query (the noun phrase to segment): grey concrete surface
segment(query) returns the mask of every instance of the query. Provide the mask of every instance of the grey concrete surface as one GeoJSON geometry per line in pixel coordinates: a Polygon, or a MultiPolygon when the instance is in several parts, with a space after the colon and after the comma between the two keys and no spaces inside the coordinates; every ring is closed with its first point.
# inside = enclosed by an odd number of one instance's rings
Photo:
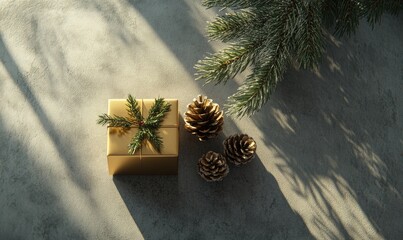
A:
{"type": "Polygon", "coordinates": [[[131,0],[64,0],[20,1],[4,0],[0,4],[0,239],[403,239],[403,173],[403,40],[402,17],[385,16],[373,32],[365,23],[361,25],[356,35],[349,39],[339,39],[329,36],[329,48],[318,71],[309,72],[290,69],[269,103],[254,117],[235,121],[226,116],[225,130],[217,139],[202,143],[181,129],[179,176],[108,176],[106,162],[106,129],[95,124],[97,115],[107,111],[107,98],[125,98],[129,92],[140,98],[166,97],[179,99],[181,114],[185,111],[187,103],[199,93],[206,94],[220,104],[237,88],[243,76],[225,86],[212,86],[194,81],[193,64],[207,52],[212,52],[223,46],[215,42],[208,42],[204,35],[205,22],[214,18],[216,11],[204,9],[198,1],[184,0],[151,1],[131,0]],[[237,168],[231,165],[230,173],[222,183],[213,184],[204,182],[196,173],[196,160],[207,150],[222,151],[221,143],[227,136],[243,131],[254,137],[258,145],[257,158],[247,166],[237,168]]]}

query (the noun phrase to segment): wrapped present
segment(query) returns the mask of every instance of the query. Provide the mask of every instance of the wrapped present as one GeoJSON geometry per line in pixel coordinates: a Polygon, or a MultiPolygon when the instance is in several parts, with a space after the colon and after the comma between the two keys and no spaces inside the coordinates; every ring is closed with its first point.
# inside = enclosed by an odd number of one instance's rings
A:
{"type": "MultiPolygon", "coordinates": [[[[164,175],[173,174],[177,174],[178,168],[179,138],[179,127],[178,100],[174,99],[165,99],[165,102],[171,104],[170,111],[166,113],[160,127],[157,132],[163,143],[159,152],[148,139],[143,141],[140,148],[132,154],[128,153],[128,146],[140,128],[135,126],[131,126],[125,129],[120,127],[113,127],[109,126],[107,132],[107,156],[109,172],[111,175],[122,174],[159,174],[164,175]]],[[[126,99],[109,99],[108,108],[108,116],[114,116],[129,117],[126,104],[126,99]]],[[[143,118],[147,119],[150,109],[154,103],[154,99],[136,99],[143,118]]]]}

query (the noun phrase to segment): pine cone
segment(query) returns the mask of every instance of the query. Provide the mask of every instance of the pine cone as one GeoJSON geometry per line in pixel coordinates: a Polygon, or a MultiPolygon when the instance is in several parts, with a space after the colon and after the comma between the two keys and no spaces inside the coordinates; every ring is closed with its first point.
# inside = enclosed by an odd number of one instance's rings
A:
{"type": "Polygon", "coordinates": [[[230,136],[223,142],[224,146],[224,155],[228,161],[232,162],[236,165],[245,164],[252,160],[256,151],[256,143],[252,137],[250,137],[246,134],[237,134],[235,135],[230,136]]]}
{"type": "Polygon", "coordinates": [[[209,182],[214,181],[221,181],[229,172],[229,168],[227,164],[226,160],[222,154],[216,153],[212,151],[209,151],[200,158],[198,164],[199,175],[204,179],[209,182]]]}
{"type": "Polygon", "coordinates": [[[193,103],[192,103],[187,106],[188,110],[185,114],[185,129],[191,133],[198,136],[200,141],[204,141],[210,138],[217,136],[222,129],[223,123],[223,111],[220,111],[219,105],[217,103],[213,103],[213,99],[207,99],[207,97],[203,97],[202,95],[198,95],[198,98],[193,99],[193,103]]]}

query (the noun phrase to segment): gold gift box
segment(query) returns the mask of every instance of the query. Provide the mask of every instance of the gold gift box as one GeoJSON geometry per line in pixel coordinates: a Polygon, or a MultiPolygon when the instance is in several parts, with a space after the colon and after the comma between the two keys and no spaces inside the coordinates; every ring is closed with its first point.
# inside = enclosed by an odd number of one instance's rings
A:
{"type": "MultiPolygon", "coordinates": [[[[108,127],[107,136],[107,156],[109,172],[110,175],[123,174],[137,174],[142,175],[155,174],[166,175],[177,174],[178,170],[179,136],[179,127],[178,100],[174,99],[165,99],[165,101],[171,104],[171,110],[166,114],[157,135],[162,136],[163,146],[159,154],[148,141],[144,141],[141,148],[133,155],[128,153],[128,145],[133,137],[139,129],[134,127],[129,129],[128,131],[124,131],[120,128],[112,127],[108,127]]],[[[108,104],[108,115],[116,115],[124,117],[128,117],[126,103],[126,99],[109,99],[108,104]]],[[[137,101],[144,119],[147,119],[149,111],[155,101],[154,99],[143,99],[137,101]]]]}

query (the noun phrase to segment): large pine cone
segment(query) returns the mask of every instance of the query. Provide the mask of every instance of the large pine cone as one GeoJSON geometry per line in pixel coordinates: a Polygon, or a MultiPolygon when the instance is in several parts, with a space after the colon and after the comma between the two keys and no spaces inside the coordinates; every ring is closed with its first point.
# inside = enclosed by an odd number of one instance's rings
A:
{"type": "Polygon", "coordinates": [[[223,122],[223,111],[220,111],[219,105],[217,103],[213,103],[213,99],[207,99],[207,97],[203,97],[202,95],[198,95],[197,99],[193,99],[193,103],[192,103],[187,106],[188,110],[185,114],[185,129],[191,133],[198,136],[200,141],[205,141],[206,139],[215,137],[222,130],[223,122]]]}
{"type": "Polygon", "coordinates": [[[229,168],[223,155],[216,153],[212,151],[209,151],[200,158],[198,164],[199,175],[207,181],[211,182],[212,181],[221,181],[229,172],[229,168]]]}
{"type": "Polygon", "coordinates": [[[256,143],[252,137],[250,137],[246,134],[238,134],[230,136],[223,142],[224,148],[224,155],[228,161],[232,162],[236,165],[245,164],[252,160],[254,156],[257,147],[256,143]]]}

